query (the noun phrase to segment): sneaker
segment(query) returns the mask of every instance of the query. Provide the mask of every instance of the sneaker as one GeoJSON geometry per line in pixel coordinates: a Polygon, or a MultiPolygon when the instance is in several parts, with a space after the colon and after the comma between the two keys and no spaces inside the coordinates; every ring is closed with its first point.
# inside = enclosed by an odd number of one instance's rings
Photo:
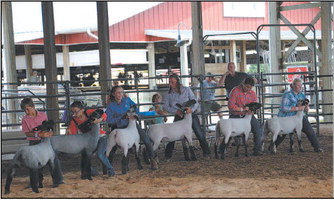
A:
{"type": "Polygon", "coordinates": [[[317,148],[315,149],[314,150],[314,151],[320,153],[324,152],[325,151],[321,148],[317,148]]]}

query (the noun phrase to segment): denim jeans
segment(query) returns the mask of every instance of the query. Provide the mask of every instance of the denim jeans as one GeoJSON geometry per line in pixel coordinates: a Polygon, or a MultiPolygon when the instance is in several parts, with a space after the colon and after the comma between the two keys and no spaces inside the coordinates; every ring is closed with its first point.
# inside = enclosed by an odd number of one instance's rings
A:
{"type": "MultiPolygon", "coordinates": [[[[211,154],[210,149],[206,140],[206,136],[204,131],[201,129],[200,122],[198,116],[194,113],[192,113],[192,128],[195,133],[196,136],[199,141],[201,147],[203,151],[203,155],[207,155],[211,154]]],[[[169,142],[166,147],[165,154],[165,158],[169,159],[170,158],[172,157],[173,150],[175,145],[175,141],[171,142],[169,142]]],[[[177,121],[182,120],[181,116],[175,115],[174,122],[177,121]]]]}
{"type": "MultiPolygon", "coordinates": [[[[261,140],[263,133],[263,131],[261,127],[261,123],[256,119],[254,115],[253,114],[251,121],[251,132],[253,133],[254,143],[254,149],[253,147],[254,152],[260,152],[261,150],[261,140]]],[[[239,115],[230,115],[229,118],[241,118],[241,116],[239,115]]]]}
{"type": "MultiPolygon", "coordinates": [[[[319,143],[315,133],[311,125],[308,120],[308,118],[304,116],[303,118],[302,131],[303,132],[305,133],[313,148],[316,149],[321,148],[320,144],[319,143]]],[[[277,147],[284,139],[286,135],[278,135],[276,142],[275,143],[277,147]]]]}
{"type": "Polygon", "coordinates": [[[99,159],[102,163],[107,169],[109,172],[109,170],[112,171],[114,170],[113,167],[110,162],[107,156],[106,157],[107,140],[108,137],[107,136],[104,136],[100,137],[100,138],[98,142],[97,153],[99,159]]]}

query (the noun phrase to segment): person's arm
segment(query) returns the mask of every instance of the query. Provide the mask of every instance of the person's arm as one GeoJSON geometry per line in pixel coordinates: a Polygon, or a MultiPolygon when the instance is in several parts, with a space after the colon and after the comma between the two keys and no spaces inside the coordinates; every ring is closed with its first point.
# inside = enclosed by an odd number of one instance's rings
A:
{"type": "Polygon", "coordinates": [[[189,100],[193,100],[192,99],[196,100],[196,102],[191,108],[191,112],[192,112],[196,111],[199,106],[198,100],[192,91],[188,86],[186,91],[188,94],[188,96],[189,100]]]}
{"type": "Polygon", "coordinates": [[[163,101],[163,109],[169,113],[174,114],[177,112],[177,108],[176,110],[171,104],[172,100],[171,99],[171,94],[168,94],[168,93],[164,96],[163,101]]]}
{"type": "Polygon", "coordinates": [[[218,86],[224,86],[225,85],[225,81],[226,77],[230,74],[230,71],[228,71],[219,79],[218,84],[218,86]]]}
{"type": "Polygon", "coordinates": [[[107,119],[107,123],[110,125],[111,124],[126,124],[128,120],[125,118],[123,118],[123,116],[125,113],[122,115],[118,114],[115,112],[113,112],[112,107],[109,103],[106,110],[107,119]]]}
{"type": "Polygon", "coordinates": [[[73,118],[70,122],[70,123],[67,129],[66,134],[70,135],[75,134],[77,134],[78,130],[77,126],[73,120],[73,118]]]}

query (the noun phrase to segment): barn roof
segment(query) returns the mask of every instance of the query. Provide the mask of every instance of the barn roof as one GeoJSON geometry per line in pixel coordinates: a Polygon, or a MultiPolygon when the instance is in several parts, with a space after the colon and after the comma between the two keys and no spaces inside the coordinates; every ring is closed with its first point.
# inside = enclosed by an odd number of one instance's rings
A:
{"type": "MultiPolygon", "coordinates": [[[[176,40],[179,26],[182,38],[186,39],[191,37],[191,2],[164,2],[113,25],[109,27],[109,38],[110,42],[146,42],[172,40],[176,40]]],[[[224,6],[225,2],[202,2],[203,35],[210,34],[215,34],[256,31],[257,27],[262,24],[268,24],[268,2],[264,2],[264,17],[232,17],[224,15],[224,6]]],[[[55,41],[57,45],[66,44],[95,43],[99,42],[96,40],[97,31],[86,30],[85,32],[60,34],[56,35],[55,41]]],[[[319,8],[302,9],[285,11],[281,13],[294,24],[309,23],[321,9],[319,8]]],[[[216,39],[237,40],[253,40],[254,38],[250,35],[231,35],[229,36],[221,36],[216,39]]],[[[281,27],[282,32],[281,39],[296,39],[297,37],[290,31],[288,27],[281,27]]],[[[43,44],[43,38],[21,42],[19,43],[39,44],[43,44]]],[[[269,39],[268,28],[264,28],[262,32],[264,34],[260,38],[265,40],[269,39]]],[[[306,2],[284,2],[283,5],[288,5],[301,4],[306,2]]],[[[315,25],[315,29],[320,30],[320,19],[315,25]]],[[[317,38],[319,38],[322,32],[316,31],[317,38]]],[[[307,36],[309,38],[314,38],[310,32],[307,36]]],[[[298,27],[301,31],[306,27],[298,27]]]]}

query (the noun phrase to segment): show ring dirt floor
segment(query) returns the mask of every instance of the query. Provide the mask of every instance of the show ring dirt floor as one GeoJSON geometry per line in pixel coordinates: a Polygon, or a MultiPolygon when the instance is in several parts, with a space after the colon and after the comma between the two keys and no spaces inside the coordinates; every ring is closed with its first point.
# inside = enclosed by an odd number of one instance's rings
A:
{"type": "MultiPolygon", "coordinates": [[[[302,140],[306,152],[298,152],[297,143],[295,136],[295,153],[289,153],[289,141],[288,136],[279,147],[276,155],[266,153],[261,156],[244,156],[244,147],[239,148],[239,157],[234,157],[235,147],[229,146],[227,155],[224,161],[215,159],[213,152],[213,145],[211,145],[212,153],[212,158],[208,160],[203,158],[200,148],[196,150],[198,161],[184,161],[181,142],[177,142],[176,149],[171,161],[167,162],[163,159],[163,149],[159,149],[160,169],[153,171],[142,161],[144,169],[137,170],[134,154],[130,154],[130,171],[125,175],[121,175],[121,151],[119,150],[114,160],[115,176],[110,178],[101,174],[101,164],[94,155],[93,164],[99,170],[100,175],[93,177],[92,181],[80,179],[80,156],[60,156],[65,183],[56,188],[52,188],[52,181],[47,167],[44,171],[44,188],[40,188],[40,193],[33,193],[31,188],[26,188],[29,183],[29,177],[28,170],[21,168],[17,171],[11,186],[11,194],[3,195],[5,185],[6,171],[9,165],[9,161],[2,161],[2,198],[257,198],[333,198],[333,136],[332,127],[323,125],[321,128],[319,140],[325,153],[315,153],[304,133],[302,140]]],[[[253,146],[252,137],[249,142],[250,153],[253,146]]],[[[195,145],[199,146],[196,140],[195,145]]],[[[268,146],[268,140],[265,145],[268,146]]]]}

